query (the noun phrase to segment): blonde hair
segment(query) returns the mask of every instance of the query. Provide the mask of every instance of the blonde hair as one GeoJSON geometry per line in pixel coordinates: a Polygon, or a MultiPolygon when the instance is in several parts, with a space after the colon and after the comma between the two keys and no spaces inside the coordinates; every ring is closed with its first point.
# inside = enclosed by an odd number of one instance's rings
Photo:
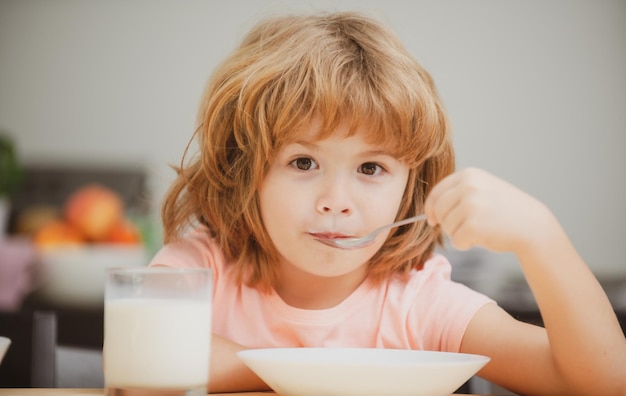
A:
{"type": "MultiPolygon", "coordinates": [[[[254,27],[230,57],[213,73],[201,102],[196,133],[200,152],[186,164],[183,156],[177,177],[166,196],[162,209],[165,243],[177,240],[194,221],[206,225],[227,259],[236,267],[240,280],[252,286],[271,287],[277,278],[273,267],[278,254],[263,225],[259,208],[257,192],[278,150],[286,144],[295,141],[317,115],[323,119],[322,138],[332,133],[339,123],[348,122],[350,135],[364,129],[369,142],[382,145],[410,166],[409,180],[397,216],[403,218],[423,212],[424,199],[435,184],[454,170],[454,157],[446,115],[430,76],[411,56],[391,31],[371,18],[355,13],[327,13],[299,16],[284,16],[265,20],[254,27]]],[[[413,268],[420,269],[441,240],[440,229],[428,227],[424,222],[398,228],[369,262],[369,275],[378,280],[397,273],[407,273],[413,268]]]]}

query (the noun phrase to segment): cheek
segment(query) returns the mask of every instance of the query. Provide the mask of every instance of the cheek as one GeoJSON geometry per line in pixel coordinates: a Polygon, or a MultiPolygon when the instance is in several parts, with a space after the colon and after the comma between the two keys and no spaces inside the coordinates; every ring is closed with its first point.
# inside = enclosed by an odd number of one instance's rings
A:
{"type": "Polygon", "coordinates": [[[395,220],[402,202],[406,184],[398,182],[388,186],[384,191],[381,191],[377,194],[369,194],[365,196],[367,200],[364,207],[364,211],[370,216],[375,219],[382,224],[392,222],[395,220]]]}
{"type": "Polygon", "coordinates": [[[404,196],[409,184],[409,179],[408,181],[409,174],[408,169],[403,176],[399,179],[397,183],[394,184],[392,196],[393,196],[394,207],[396,208],[396,214],[402,205],[404,196]]]}
{"type": "Polygon", "coordinates": [[[268,232],[272,238],[282,230],[288,229],[293,229],[293,225],[289,222],[296,217],[299,199],[294,194],[294,192],[289,190],[285,184],[273,178],[268,177],[259,190],[259,200],[261,216],[268,232]]]}
{"type": "Polygon", "coordinates": [[[274,195],[271,186],[263,185],[259,191],[259,202],[260,214],[266,228],[269,232],[273,225],[273,221],[276,217],[274,212],[276,207],[273,203],[274,201],[273,197],[274,195]]]}

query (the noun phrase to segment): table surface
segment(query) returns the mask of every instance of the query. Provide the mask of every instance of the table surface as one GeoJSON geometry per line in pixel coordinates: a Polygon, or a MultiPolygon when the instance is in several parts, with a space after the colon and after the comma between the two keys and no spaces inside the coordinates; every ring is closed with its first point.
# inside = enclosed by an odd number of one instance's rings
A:
{"type": "MultiPolygon", "coordinates": [[[[81,389],[45,388],[3,388],[5,389],[0,388],[0,396],[60,396],[85,396],[98,395],[100,396],[105,395],[103,389],[81,389]]],[[[210,394],[216,396],[263,396],[274,395],[274,392],[247,392],[245,393],[232,393],[210,394]]],[[[478,395],[464,395],[467,396],[480,396],[478,395]]]]}
{"type": "MultiPolygon", "coordinates": [[[[0,396],[48,396],[46,395],[55,396],[104,396],[104,390],[100,389],[58,388],[0,388],[0,396]]],[[[245,393],[233,393],[211,394],[213,396],[235,396],[239,395],[244,396],[269,396],[276,394],[273,392],[249,392],[245,393]]]]}

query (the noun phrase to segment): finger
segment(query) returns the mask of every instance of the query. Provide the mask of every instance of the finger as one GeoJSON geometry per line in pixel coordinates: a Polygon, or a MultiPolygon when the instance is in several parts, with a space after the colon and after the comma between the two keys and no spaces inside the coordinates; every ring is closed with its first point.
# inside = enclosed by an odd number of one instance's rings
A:
{"type": "Polygon", "coordinates": [[[454,173],[442,179],[437,185],[435,185],[427,197],[425,203],[425,213],[427,216],[429,224],[434,226],[440,223],[443,215],[445,215],[446,208],[453,206],[453,199],[449,197],[450,192],[458,183],[458,175],[454,173]],[[449,196],[443,204],[442,204],[444,196],[449,196]],[[442,208],[438,206],[443,205],[442,208]]]}
{"type": "Polygon", "coordinates": [[[461,221],[459,207],[462,203],[462,195],[459,194],[459,186],[455,184],[438,196],[438,200],[434,203],[433,210],[434,215],[442,229],[445,233],[449,234],[458,227],[459,222],[461,221]]]}
{"type": "Polygon", "coordinates": [[[451,241],[456,248],[465,249],[475,246],[477,234],[481,225],[480,218],[480,214],[485,203],[481,193],[483,189],[479,187],[482,176],[480,172],[476,170],[468,169],[457,173],[446,191],[440,192],[436,203],[434,203],[434,210],[443,231],[450,237],[451,241]]]}
{"type": "Polygon", "coordinates": [[[464,216],[461,218],[455,213],[451,214],[451,218],[454,217],[456,222],[450,228],[448,235],[452,245],[459,250],[467,250],[478,245],[477,237],[480,235],[479,229],[480,225],[476,223],[475,217],[470,217],[464,216]]]}
{"type": "Polygon", "coordinates": [[[468,242],[468,236],[466,229],[466,223],[472,220],[467,216],[471,216],[472,212],[468,207],[468,203],[463,199],[462,190],[462,186],[456,186],[439,198],[437,216],[439,216],[440,222],[439,224],[442,230],[449,238],[455,248],[463,248],[467,246],[468,242]]]}

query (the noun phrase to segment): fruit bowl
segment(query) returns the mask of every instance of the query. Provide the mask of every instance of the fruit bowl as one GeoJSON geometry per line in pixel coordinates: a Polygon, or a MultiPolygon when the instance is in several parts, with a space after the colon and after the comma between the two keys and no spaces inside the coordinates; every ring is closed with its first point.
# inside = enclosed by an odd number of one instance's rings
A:
{"type": "Polygon", "coordinates": [[[92,307],[103,306],[104,298],[104,291],[105,269],[111,267],[144,266],[149,263],[149,256],[146,248],[140,244],[134,245],[112,244],[86,244],[84,245],[70,245],[51,248],[41,249],[38,256],[38,261],[41,277],[41,282],[38,294],[47,302],[57,305],[77,307],[92,307]]]}
{"type": "Polygon", "coordinates": [[[484,356],[458,353],[412,350],[354,348],[278,348],[274,349],[257,349],[240,351],[236,355],[275,391],[280,395],[301,396],[327,395],[340,396],[377,396],[381,395],[408,396],[446,396],[451,394],[487,363],[490,359],[484,356]]]}

